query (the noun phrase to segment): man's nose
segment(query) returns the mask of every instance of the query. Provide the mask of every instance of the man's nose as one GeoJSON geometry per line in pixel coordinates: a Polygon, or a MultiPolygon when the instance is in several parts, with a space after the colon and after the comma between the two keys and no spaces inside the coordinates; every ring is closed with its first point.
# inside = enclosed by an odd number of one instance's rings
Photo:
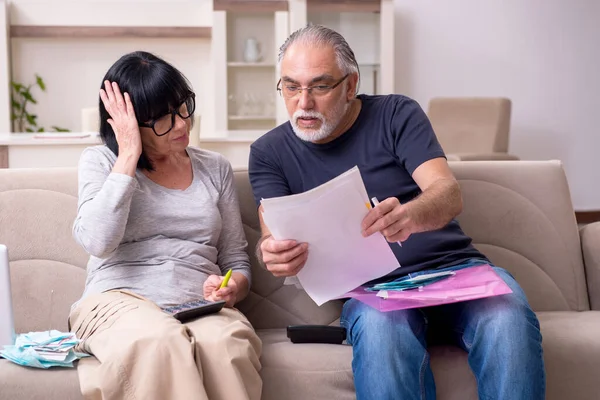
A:
{"type": "Polygon", "coordinates": [[[312,96],[313,95],[309,93],[309,89],[303,89],[299,95],[298,105],[301,109],[308,110],[312,109],[314,106],[314,100],[312,96]]]}

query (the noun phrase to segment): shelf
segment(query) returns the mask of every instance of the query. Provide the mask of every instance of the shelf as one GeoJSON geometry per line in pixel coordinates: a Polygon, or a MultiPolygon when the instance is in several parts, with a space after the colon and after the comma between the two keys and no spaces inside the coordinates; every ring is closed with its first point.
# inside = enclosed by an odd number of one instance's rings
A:
{"type": "MultiPolygon", "coordinates": [[[[90,136],[85,137],[61,138],[35,138],[36,133],[12,133],[10,134],[0,134],[0,146],[28,146],[51,145],[92,145],[101,144],[102,142],[98,134],[90,133],[90,136]]],[[[73,136],[77,136],[75,132],[73,136]]]]}
{"type": "Polygon", "coordinates": [[[288,11],[288,0],[213,0],[213,7],[215,11],[244,12],[267,12],[288,11]]]}
{"type": "Polygon", "coordinates": [[[270,63],[259,62],[255,63],[245,62],[229,62],[226,64],[230,67],[241,68],[249,67],[247,68],[259,68],[257,67],[266,68],[274,68],[275,66],[274,64],[270,63]]]}
{"type": "Polygon", "coordinates": [[[204,136],[200,135],[200,143],[252,143],[267,132],[263,129],[259,130],[251,130],[242,129],[238,130],[215,131],[213,136],[208,135],[204,136]]]}
{"type": "Polygon", "coordinates": [[[135,38],[211,38],[212,31],[211,27],[180,27],[172,26],[158,27],[154,26],[150,27],[138,26],[51,26],[29,25],[15,25],[10,27],[10,36],[14,38],[124,38],[128,37],[135,38]]]}
{"type": "Polygon", "coordinates": [[[368,12],[379,13],[381,10],[381,0],[307,0],[307,8],[308,12],[368,12]]]}
{"type": "Polygon", "coordinates": [[[265,115],[264,116],[258,115],[230,115],[227,119],[234,121],[256,121],[271,120],[275,120],[276,118],[275,116],[271,116],[265,115]]]}

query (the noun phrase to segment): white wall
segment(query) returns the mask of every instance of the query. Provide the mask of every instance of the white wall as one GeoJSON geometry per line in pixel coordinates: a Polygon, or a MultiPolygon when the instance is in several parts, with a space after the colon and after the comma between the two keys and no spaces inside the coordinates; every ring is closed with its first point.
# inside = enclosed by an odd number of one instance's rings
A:
{"type": "Polygon", "coordinates": [[[429,99],[435,96],[506,96],[513,100],[513,112],[510,151],[524,159],[559,159],[564,162],[576,210],[600,210],[600,166],[597,161],[600,148],[600,1],[592,0],[454,0],[450,1],[428,0],[395,0],[397,33],[397,91],[413,97],[426,109],[429,99]]]}

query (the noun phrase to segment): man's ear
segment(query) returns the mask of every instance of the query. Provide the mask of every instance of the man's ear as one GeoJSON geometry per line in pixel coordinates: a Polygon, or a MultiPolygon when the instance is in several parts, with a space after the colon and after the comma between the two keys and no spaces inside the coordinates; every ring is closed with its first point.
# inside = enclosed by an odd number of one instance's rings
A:
{"type": "Polygon", "coordinates": [[[357,94],[357,90],[358,80],[359,78],[358,73],[352,73],[348,78],[349,83],[347,87],[347,100],[349,101],[355,98],[357,94]]]}

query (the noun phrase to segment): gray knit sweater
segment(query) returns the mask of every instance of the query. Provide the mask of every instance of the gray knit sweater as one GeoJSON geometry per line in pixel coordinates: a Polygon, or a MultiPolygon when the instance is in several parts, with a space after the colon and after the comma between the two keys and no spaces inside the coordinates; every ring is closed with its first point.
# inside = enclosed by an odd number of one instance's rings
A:
{"type": "Polygon", "coordinates": [[[110,172],[117,158],[106,146],[94,146],[84,150],[79,163],[79,192],[78,213],[73,226],[74,239],[90,254],[86,287],[83,296],[113,289],[128,290],[145,297],[162,307],[202,298],[202,285],[209,274],[223,274],[230,269],[244,274],[250,282],[250,268],[231,166],[227,160],[217,153],[191,147],[187,149],[193,167],[193,182],[186,190],[168,189],[153,182],[139,170],[134,177],[110,172]]]}

